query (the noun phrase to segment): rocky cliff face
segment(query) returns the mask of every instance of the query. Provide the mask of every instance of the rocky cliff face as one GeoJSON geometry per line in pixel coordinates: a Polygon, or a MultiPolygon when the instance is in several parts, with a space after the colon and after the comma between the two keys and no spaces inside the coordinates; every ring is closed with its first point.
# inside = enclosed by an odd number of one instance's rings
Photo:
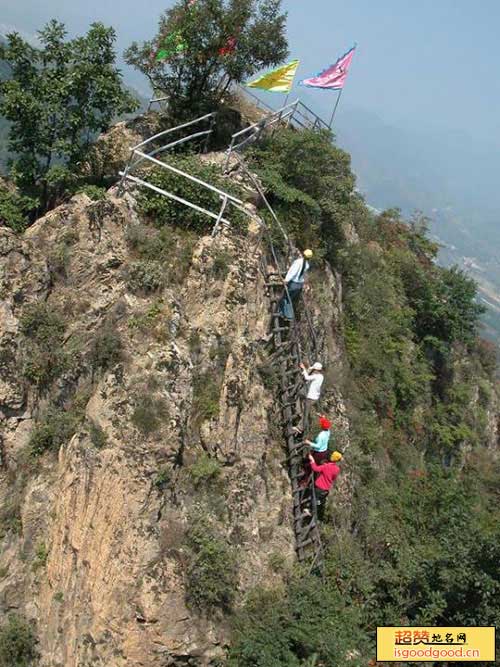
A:
{"type": "MultiPolygon", "coordinates": [[[[80,194],[39,221],[22,237],[0,229],[0,357],[2,370],[0,388],[2,543],[0,558],[0,614],[17,610],[36,623],[43,667],[217,665],[229,640],[223,612],[205,613],[192,603],[192,583],[198,567],[189,534],[194,518],[201,519],[208,538],[215,536],[234,556],[235,605],[252,586],[276,580],[294,557],[289,484],[272,381],[265,373],[268,353],[263,337],[267,332],[270,305],[265,290],[257,223],[244,235],[225,229],[216,238],[172,233],[171,255],[157,284],[136,286],[137,268],[133,239],[153,233],[138,217],[133,196],[118,197],[112,192],[99,202],[80,194]],[[44,318],[57,313],[59,335],[44,346],[39,329],[25,315],[43,307],[44,318]],[[59,371],[47,376],[47,362],[52,370],[57,360],[59,371]],[[67,429],[60,426],[64,416],[72,422],[67,429]],[[193,256],[185,272],[187,253],[193,256]]],[[[330,362],[327,402],[340,422],[347,426],[342,398],[335,390],[335,375],[343,369],[340,327],[340,279],[328,269],[316,272],[309,295],[324,360],[330,362]]],[[[350,475],[344,475],[341,497],[348,503],[350,475]]]]}

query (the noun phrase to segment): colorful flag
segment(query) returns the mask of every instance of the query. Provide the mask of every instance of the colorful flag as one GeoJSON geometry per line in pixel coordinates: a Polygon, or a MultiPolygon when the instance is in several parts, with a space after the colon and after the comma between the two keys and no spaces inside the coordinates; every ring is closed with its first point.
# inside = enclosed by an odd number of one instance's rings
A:
{"type": "Polygon", "coordinates": [[[307,79],[302,80],[299,84],[309,87],[326,89],[331,90],[340,90],[344,87],[349,68],[351,64],[356,46],[355,45],[332,65],[315,76],[307,79]]]}
{"type": "Polygon", "coordinates": [[[156,60],[161,61],[183,52],[187,48],[187,44],[184,42],[183,37],[180,31],[177,31],[164,38],[156,54],[156,60]]]}
{"type": "Polygon", "coordinates": [[[237,41],[236,37],[229,37],[226,42],[224,46],[220,48],[219,49],[218,53],[222,56],[230,55],[232,53],[236,50],[237,42],[237,41]]]}
{"type": "Polygon", "coordinates": [[[294,78],[299,64],[299,60],[295,60],[285,65],[263,75],[254,81],[245,84],[247,87],[258,88],[273,92],[289,93],[292,87],[294,78]]]}

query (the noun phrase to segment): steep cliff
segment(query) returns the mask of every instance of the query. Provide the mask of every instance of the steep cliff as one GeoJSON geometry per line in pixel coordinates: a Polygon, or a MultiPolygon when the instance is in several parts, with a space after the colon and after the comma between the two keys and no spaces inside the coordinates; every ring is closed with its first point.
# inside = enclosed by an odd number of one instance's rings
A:
{"type": "MultiPolygon", "coordinates": [[[[275,396],[262,371],[269,353],[265,344],[270,308],[260,267],[263,253],[257,222],[242,234],[226,228],[217,237],[199,236],[172,229],[158,241],[158,231],[139,220],[132,195],[118,198],[112,193],[96,203],[81,194],[41,219],[21,237],[1,229],[2,285],[2,389],[0,398],[3,438],[2,499],[5,507],[0,592],[3,613],[16,610],[37,622],[42,666],[213,664],[223,656],[228,637],[223,612],[206,614],[196,611],[198,561],[192,533],[193,525],[209,540],[215,536],[228,557],[227,582],[219,582],[226,606],[237,604],[242,594],[268,578],[277,579],[271,567],[275,560],[293,563],[294,546],[290,520],[290,495],[275,396]],[[168,243],[168,259],[163,264],[159,284],[150,284],[141,271],[155,271],[134,249],[137,242],[168,243]]],[[[339,300],[321,315],[329,330],[338,330],[339,300]]],[[[339,341],[330,333],[322,340],[326,356],[339,357],[339,341]]],[[[339,290],[337,279],[328,270],[320,275],[326,289],[339,290]]]]}
{"type": "MultiPolygon", "coordinates": [[[[327,570],[339,616],[324,622],[336,628],[335,645],[308,644],[298,620],[304,612],[294,601],[295,562],[292,505],[272,349],[267,340],[272,305],[266,285],[267,247],[254,203],[260,199],[240,174],[232,177],[246,202],[249,224],[222,227],[216,236],[185,224],[182,213],[169,225],[144,212],[139,189],[119,196],[116,186],[97,202],[81,193],[40,219],[21,236],[1,227],[0,415],[2,458],[0,477],[0,614],[16,613],[36,628],[40,667],[119,667],[214,666],[225,664],[229,646],[238,646],[231,665],[300,665],[319,652],[326,666],[365,664],[373,649],[371,609],[403,622],[403,604],[381,595],[407,566],[396,558],[397,528],[390,513],[400,500],[411,506],[426,480],[425,461],[435,441],[437,456],[448,466],[441,439],[462,468],[470,452],[476,472],[497,462],[498,404],[489,351],[473,352],[453,342],[447,377],[435,344],[427,361],[422,350],[430,341],[418,336],[418,298],[409,306],[413,276],[432,269],[422,237],[397,221],[369,221],[348,192],[341,204],[312,191],[301,199],[279,183],[273,195],[299,209],[321,202],[318,217],[330,213],[339,220],[337,235],[301,228],[291,215],[291,231],[300,242],[317,243],[319,259],[311,275],[306,297],[326,374],[323,408],[335,421],[335,446],[343,450],[347,462],[334,492],[334,509],[323,529],[328,552],[327,570]],[[254,645],[242,647],[241,633],[251,635],[262,616],[254,645]],[[471,418],[465,426],[453,412],[468,408],[471,418]],[[380,560],[386,564],[376,581],[369,570],[380,560]],[[288,648],[271,646],[278,635],[288,648]],[[234,617],[243,619],[235,636],[234,617]],[[263,630],[273,634],[261,645],[263,630]]],[[[127,146],[152,130],[152,119],[119,126],[102,140],[87,168],[109,177],[124,162],[127,146]]],[[[308,624],[326,601],[311,597],[308,624]]],[[[349,165],[342,153],[334,178],[341,181],[349,165]]],[[[266,164],[261,176],[269,189],[278,182],[266,164]]],[[[312,592],[317,584],[301,572],[299,576],[312,592]]],[[[258,170],[263,158],[257,152],[252,164],[258,170]]],[[[221,156],[212,155],[202,161],[217,163],[221,156]]]]}

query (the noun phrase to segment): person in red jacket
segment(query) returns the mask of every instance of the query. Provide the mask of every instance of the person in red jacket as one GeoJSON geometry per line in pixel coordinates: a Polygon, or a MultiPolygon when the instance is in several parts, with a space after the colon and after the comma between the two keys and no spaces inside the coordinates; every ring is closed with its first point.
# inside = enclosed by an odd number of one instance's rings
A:
{"type": "Polygon", "coordinates": [[[312,470],[317,474],[315,480],[315,489],[317,508],[317,515],[319,520],[323,520],[326,502],[329,492],[339,473],[340,469],[337,464],[344,458],[340,452],[334,451],[331,456],[329,461],[321,464],[317,464],[312,455],[309,455],[309,459],[312,470]]]}

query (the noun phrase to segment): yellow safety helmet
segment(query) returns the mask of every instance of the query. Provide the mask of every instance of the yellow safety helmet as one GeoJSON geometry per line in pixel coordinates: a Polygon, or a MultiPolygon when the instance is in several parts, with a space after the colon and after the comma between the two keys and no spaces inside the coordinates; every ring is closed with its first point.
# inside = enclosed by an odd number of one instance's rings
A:
{"type": "Polygon", "coordinates": [[[331,456],[330,459],[332,462],[337,462],[342,460],[343,459],[343,455],[339,452],[338,451],[334,451],[331,456]]]}
{"type": "Polygon", "coordinates": [[[308,249],[304,250],[303,254],[306,259],[311,259],[313,256],[313,252],[311,249],[308,249]]]}

